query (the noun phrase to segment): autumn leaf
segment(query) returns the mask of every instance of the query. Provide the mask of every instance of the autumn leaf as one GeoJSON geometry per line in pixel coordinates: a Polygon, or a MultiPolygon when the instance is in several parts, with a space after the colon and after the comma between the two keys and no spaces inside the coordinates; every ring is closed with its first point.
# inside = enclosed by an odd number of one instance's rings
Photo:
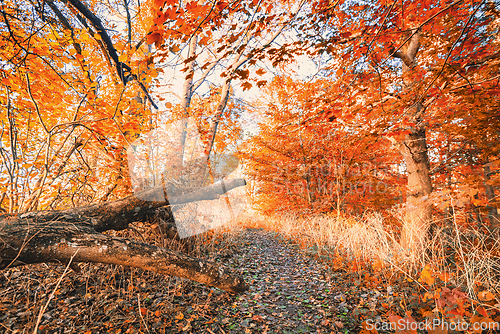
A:
{"type": "Polygon", "coordinates": [[[263,321],[263,317],[259,315],[254,315],[252,318],[252,320],[259,322],[262,322],[263,321]]]}
{"type": "Polygon", "coordinates": [[[154,5],[156,8],[160,8],[164,5],[165,1],[166,0],[154,0],[154,5]]]}
{"type": "Polygon", "coordinates": [[[489,316],[485,309],[481,306],[480,306],[476,308],[476,311],[481,315],[486,318],[487,317],[489,316]]]}
{"type": "Polygon", "coordinates": [[[243,70],[236,70],[235,73],[239,76],[241,80],[244,80],[248,78],[249,74],[249,70],[247,69],[243,70]]]}
{"type": "Polygon", "coordinates": [[[160,25],[164,23],[166,19],[166,14],[164,13],[159,12],[157,18],[156,16],[153,20],[153,23],[157,24],[155,25],[160,25]]]}
{"type": "Polygon", "coordinates": [[[262,80],[260,81],[259,81],[256,83],[259,88],[260,88],[266,85],[267,83],[267,81],[266,80],[262,80]]]}
{"type": "Polygon", "coordinates": [[[452,278],[451,274],[444,272],[440,273],[437,274],[437,275],[439,279],[445,283],[446,283],[452,278]]]}
{"type": "Polygon", "coordinates": [[[247,81],[245,83],[244,81],[241,85],[243,88],[243,90],[249,90],[252,86],[252,84],[247,81]]]}
{"type": "Polygon", "coordinates": [[[228,5],[228,3],[224,1],[217,1],[216,5],[218,10],[221,11],[228,5]]]}
{"type": "Polygon", "coordinates": [[[428,284],[430,286],[434,284],[435,279],[430,270],[430,266],[427,265],[422,271],[420,275],[420,277],[418,281],[421,282],[428,284]]]}
{"type": "Polygon", "coordinates": [[[373,322],[369,323],[369,322],[365,320],[361,325],[362,327],[362,332],[361,330],[360,334],[378,334],[378,332],[375,328],[375,324],[373,322]]]}
{"type": "Polygon", "coordinates": [[[150,44],[155,44],[158,48],[158,46],[161,42],[162,35],[158,32],[154,32],[147,35],[147,43],[150,44]]]}
{"type": "Polygon", "coordinates": [[[176,53],[180,51],[180,49],[178,45],[173,45],[173,46],[168,49],[173,53],[176,53]]]}
{"type": "Polygon", "coordinates": [[[201,38],[199,42],[199,45],[207,45],[210,40],[210,38],[206,36],[202,38],[201,38]]]}
{"type": "Polygon", "coordinates": [[[428,334],[447,334],[448,332],[448,328],[447,330],[446,325],[443,325],[439,326],[432,326],[432,328],[428,329],[428,334]]]}
{"type": "Polygon", "coordinates": [[[495,297],[491,292],[487,291],[482,291],[478,293],[478,296],[479,300],[486,302],[490,301],[495,299],[495,297]]]}
{"type": "Polygon", "coordinates": [[[391,313],[388,315],[388,319],[391,323],[391,326],[393,326],[393,328],[399,329],[399,320],[400,322],[403,318],[395,314],[391,313]]]}

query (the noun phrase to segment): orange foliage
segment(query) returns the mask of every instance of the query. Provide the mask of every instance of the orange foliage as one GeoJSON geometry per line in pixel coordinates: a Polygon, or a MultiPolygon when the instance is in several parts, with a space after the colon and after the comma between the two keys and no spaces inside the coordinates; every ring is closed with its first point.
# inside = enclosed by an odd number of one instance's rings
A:
{"type": "MultiPolygon", "coordinates": [[[[110,195],[119,197],[128,193],[127,167],[124,147],[140,133],[150,126],[151,113],[149,108],[134,99],[139,88],[135,81],[126,86],[120,85],[114,65],[110,63],[109,55],[103,54],[102,37],[90,28],[82,28],[75,15],[76,11],[70,5],[66,7],[54,2],[45,16],[39,17],[43,10],[23,2],[2,2],[2,20],[0,56],[3,65],[0,71],[0,96],[2,127],[0,142],[3,152],[0,192],[4,194],[0,203],[4,210],[11,212],[39,209],[53,209],[107,199],[110,195]]],[[[141,48],[135,53],[128,51],[126,37],[115,35],[112,40],[116,47],[122,46],[123,53],[119,58],[142,74],[139,78],[147,85],[151,83],[157,73],[153,68],[146,68],[144,60],[145,49],[141,48]]],[[[90,3],[90,10],[96,10],[102,5],[90,3]]],[[[134,36],[145,33],[135,30],[130,33],[134,36]]]]}
{"type": "Polygon", "coordinates": [[[386,209],[397,201],[398,186],[405,180],[398,174],[396,163],[400,159],[391,151],[389,140],[378,140],[371,136],[365,136],[336,121],[334,116],[328,116],[335,113],[337,109],[329,103],[312,103],[308,100],[322,92],[324,88],[335,84],[328,80],[319,80],[307,83],[293,80],[286,77],[277,77],[265,89],[266,94],[263,100],[259,135],[248,140],[242,147],[240,155],[245,161],[246,171],[255,182],[256,203],[266,212],[322,213],[340,210],[362,215],[366,209],[386,209]],[[316,116],[328,107],[328,113],[321,117],[316,116]]]}

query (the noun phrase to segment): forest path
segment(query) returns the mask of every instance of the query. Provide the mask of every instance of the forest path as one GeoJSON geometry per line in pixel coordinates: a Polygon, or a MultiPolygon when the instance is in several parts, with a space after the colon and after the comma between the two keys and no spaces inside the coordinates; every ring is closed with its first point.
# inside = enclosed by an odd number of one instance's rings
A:
{"type": "Polygon", "coordinates": [[[223,318],[221,322],[225,328],[237,332],[300,333],[358,332],[349,321],[347,315],[352,307],[346,301],[347,297],[342,285],[338,285],[325,273],[326,269],[321,263],[299,251],[296,246],[285,241],[280,241],[270,232],[258,229],[245,229],[240,236],[241,248],[233,255],[228,264],[238,270],[243,272],[243,276],[250,287],[246,293],[239,296],[230,307],[237,312],[222,308],[219,312],[229,311],[237,316],[223,318]]]}

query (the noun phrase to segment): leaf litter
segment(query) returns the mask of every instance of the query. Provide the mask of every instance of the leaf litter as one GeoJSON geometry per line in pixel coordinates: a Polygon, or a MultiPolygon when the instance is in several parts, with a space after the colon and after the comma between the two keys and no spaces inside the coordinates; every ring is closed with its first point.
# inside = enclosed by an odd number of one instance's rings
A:
{"type": "MultiPolygon", "coordinates": [[[[231,243],[220,241],[218,247],[208,258],[239,271],[249,286],[249,290],[240,295],[235,295],[188,280],[161,275],[133,268],[100,264],[84,264],[80,273],[70,272],[65,275],[43,315],[38,333],[359,333],[362,319],[385,320],[389,309],[398,308],[401,314],[420,305],[411,305],[412,290],[399,286],[396,294],[389,285],[385,290],[377,279],[365,279],[370,274],[364,268],[356,272],[340,268],[332,269],[298,247],[294,243],[262,229],[245,229],[231,243]]],[[[0,332],[11,333],[32,333],[40,308],[45,305],[65,266],[41,264],[7,270],[0,274],[0,332]]]]}

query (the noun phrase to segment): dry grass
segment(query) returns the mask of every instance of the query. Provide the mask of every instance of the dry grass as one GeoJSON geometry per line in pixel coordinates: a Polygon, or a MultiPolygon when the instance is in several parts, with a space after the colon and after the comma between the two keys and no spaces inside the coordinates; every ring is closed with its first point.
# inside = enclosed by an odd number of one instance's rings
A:
{"type": "Polygon", "coordinates": [[[479,287],[500,293],[500,241],[497,233],[482,233],[475,230],[460,228],[454,220],[452,228],[438,230],[424,247],[424,251],[413,251],[406,249],[399,242],[399,235],[385,223],[382,215],[375,213],[367,214],[362,219],[332,215],[299,217],[288,215],[277,217],[264,217],[255,212],[247,215],[241,223],[248,227],[262,228],[274,231],[286,238],[293,239],[305,248],[312,249],[319,255],[335,252],[340,253],[345,258],[353,258],[360,262],[376,264],[386,270],[400,273],[416,281],[423,268],[428,265],[436,272],[445,273],[450,277],[453,284],[462,287],[473,299],[479,287]]]}
{"type": "Polygon", "coordinates": [[[376,214],[367,215],[363,219],[347,218],[342,216],[332,215],[301,217],[286,215],[279,217],[263,217],[255,213],[252,219],[244,221],[245,226],[262,228],[272,230],[287,238],[292,238],[303,244],[317,249],[319,254],[323,251],[336,250],[365,260],[369,259],[390,262],[394,260],[398,254],[402,254],[403,250],[395,240],[395,236],[384,227],[382,215],[376,214]]]}
{"type": "Polygon", "coordinates": [[[454,221],[452,231],[440,230],[435,236],[426,258],[427,263],[431,263],[441,271],[450,273],[457,283],[464,288],[470,297],[475,297],[479,285],[491,291],[496,291],[500,296],[500,241],[498,237],[498,231],[490,232],[481,232],[477,230],[469,228],[459,228],[454,221]]]}

